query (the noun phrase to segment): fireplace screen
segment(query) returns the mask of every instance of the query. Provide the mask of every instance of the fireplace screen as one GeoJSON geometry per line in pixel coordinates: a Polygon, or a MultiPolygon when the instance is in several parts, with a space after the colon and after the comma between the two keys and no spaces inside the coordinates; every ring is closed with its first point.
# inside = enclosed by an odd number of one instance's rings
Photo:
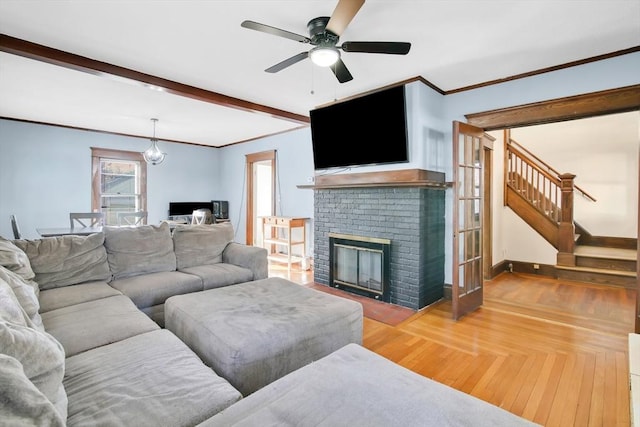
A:
{"type": "Polygon", "coordinates": [[[390,241],[385,239],[370,238],[357,236],[330,234],[330,281],[332,286],[388,302],[389,298],[388,287],[388,274],[390,241]]]}

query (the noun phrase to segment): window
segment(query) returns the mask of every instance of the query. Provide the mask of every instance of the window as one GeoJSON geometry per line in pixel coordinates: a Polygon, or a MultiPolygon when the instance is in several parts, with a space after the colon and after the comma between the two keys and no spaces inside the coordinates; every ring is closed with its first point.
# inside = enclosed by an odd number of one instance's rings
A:
{"type": "Polygon", "coordinates": [[[92,211],[103,212],[105,216],[105,225],[118,225],[118,212],[127,212],[146,211],[146,164],[141,153],[125,151],[104,149],[92,147],[92,211]]]}

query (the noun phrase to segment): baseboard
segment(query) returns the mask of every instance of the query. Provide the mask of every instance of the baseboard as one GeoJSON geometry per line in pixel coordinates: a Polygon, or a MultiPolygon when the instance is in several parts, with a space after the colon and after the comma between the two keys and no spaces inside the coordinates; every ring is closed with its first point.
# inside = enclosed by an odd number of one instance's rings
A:
{"type": "Polygon", "coordinates": [[[509,260],[504,260],[493,266],[492,266],[489,280],[504,272],[513,272],[543,276],[547,277],[556,278],[557,274],[556,267],[552,265],[509,260]]]}
{"type": "Polygon", "coordinates": [[[452,298],[452,285],[450,284],[445,283],[444,285],[443,292],[443,299],[447,300],[451,300],[452,298]]]}

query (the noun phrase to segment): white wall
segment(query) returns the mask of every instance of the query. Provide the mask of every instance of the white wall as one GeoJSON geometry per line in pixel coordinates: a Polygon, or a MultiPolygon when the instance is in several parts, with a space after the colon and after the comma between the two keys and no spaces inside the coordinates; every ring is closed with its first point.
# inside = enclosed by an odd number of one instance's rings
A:
{"type": "MultiPolygon", "coordinates": [[[[12,213],[17,216],[22,233],[25,238],[34,239],[39,237],[35,228],[44,227],[63,227],[69,224],[69,211],[91,211],[91,147],[139,151],[143,151],[151,144],[147,139],[122,136],[0,119],[0,236],[13,239],[9,218],[12,213]]],[[[220,199],[217,149],[160,141],[159,145],[167,154],[166,160],[160,165],[148,165],[148,223],[155,224],[166,218],[170,201],[194,201],[220,199]]]]}
{"type": "Polygon", "coordinates": [[[576,191],[574,219],[592,235],[635,238],[637,234],[638,157],[639,139],[640,111],[625,113],[564,122],[512,129],[511,137],[561,173],[571,173],[576,175],[574,183],[595,198],[595,202],[581,196],[576,191]]]}
{"type": "Polygon", "coordinates": [[[516,261],[542,264],[555,265],[557,250],[529,226],[508,207],[504,206],[504,131],[494,131],[488,133],[496,139],[493,146],[492,193],[492,228],[493,232],[492,251],[493,266],[506,259],[516,261]]]}

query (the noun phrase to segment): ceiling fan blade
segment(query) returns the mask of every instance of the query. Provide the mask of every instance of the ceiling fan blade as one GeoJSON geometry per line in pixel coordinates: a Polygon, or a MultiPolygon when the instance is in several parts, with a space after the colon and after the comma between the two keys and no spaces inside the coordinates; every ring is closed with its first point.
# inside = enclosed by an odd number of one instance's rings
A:
{"type": "Polygon", "coordinates": [[[330,18],[325,29],[338,36],[340,36],[345,29],[352,20],[366,0],[339,0],[339,1],[330,18]]]}
{"type": "Polygon", "coordinates": [[[385,54],[393,54],[404,55],[408,53],[412,43],[404,42],[344,42],[341,46],[342,50],[346,52],[378,53],[385,54]]]}
{"type": "Polygon", "coordinates": [[[338,59],[334,64],[330,66],[331,69],[340,83],[344,83],[349,81],[353,79],[353,77],[342,60],[343,59],[338,59]]]}
{"type": "Polygon", "coordinates": [[[310,43],[311,41],[308,37],[294,33],[274,27],[256,22],[254,21],[246,20],[241,23],[242,27],[266,33],[273,35],[282,37],[286,38],[303,43],[310,43]]]}
{"type": "Polygon", "coordinates": [[[275,73],[304,59],[308,57],[308,52],[305,51],[298,54],[285,60],[266,69],[265,71],[271,73],[275,73]]]}

